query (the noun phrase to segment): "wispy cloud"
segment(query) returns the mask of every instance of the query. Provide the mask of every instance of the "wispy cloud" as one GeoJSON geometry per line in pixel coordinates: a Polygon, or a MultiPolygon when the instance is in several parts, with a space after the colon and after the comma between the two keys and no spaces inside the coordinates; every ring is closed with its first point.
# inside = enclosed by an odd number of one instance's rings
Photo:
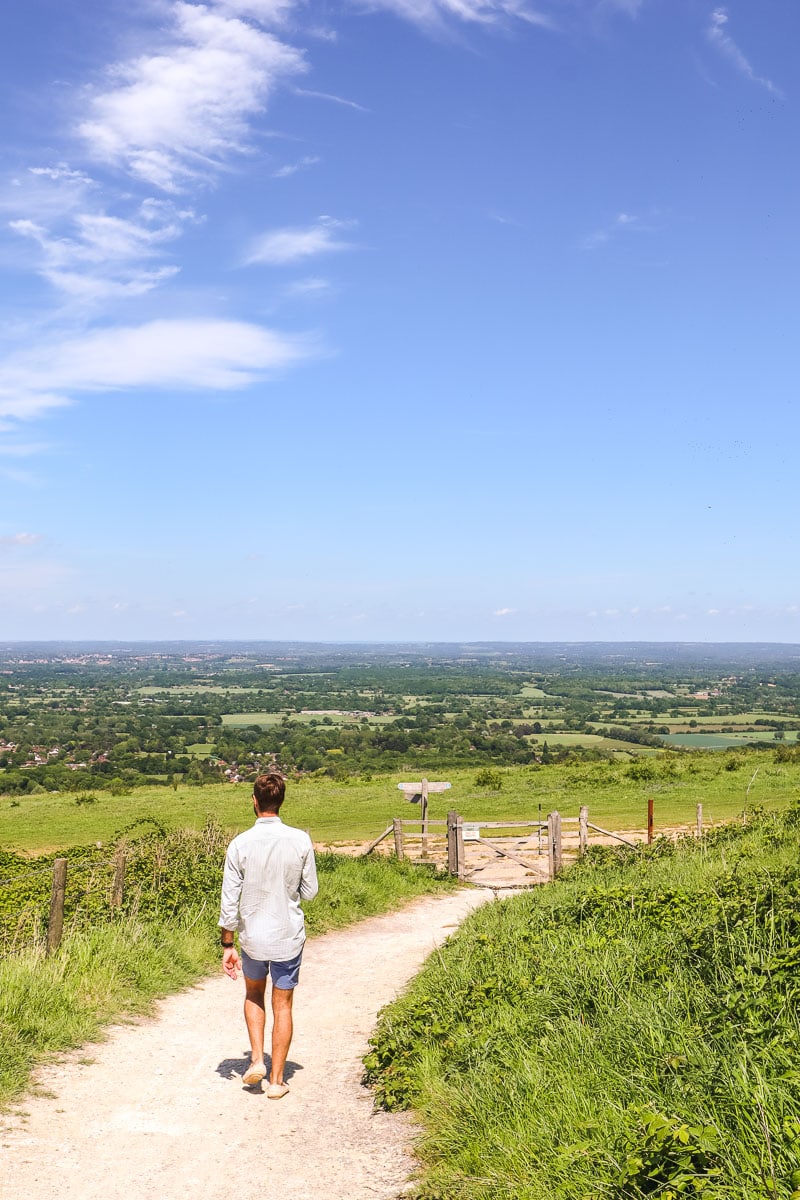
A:
{"type": "Polygon", "coordinates": [[[295,6],[295,0],[210,0],[214,7],[234,16],[246,18],[268,26],[280,25],[284,24],[295,6]]]}
{"type": "Polygon", "coordinates": [[[753,82],[763,87],[777,97],[782,97],[783,93],[772,81],[767,78],[757,75],[750,62],[738,45],[725,30],[729,20],[727,9],[718,6],[712,13],[710,23],[707,32],[708,39],[715,48],[730,61],[737,71],[753,82]]]}
{"type": "Polygon", "coordinates": [[[206,319],[155,320],[144,325],[98,330],[76,337],[38,345],[35,350],[22,352],[7,358],[0,368],[0,416],[22,419],[38,416],[51,407],[68,403],[75,394],[147,388],[165,390],[229,390],[244,387],[281,369],[308,358],[317,350],[308,338],[286,336],[247,322],[206,319]]]}
{"type": "MultiPolygon", "coordinates": [[[[187,189],[223,169],[231,157],[249,150],[249,120],[262,111],[270,94],[280,82],[306,69],[303,53],[245,20],[180,0],[171,7],[172,29],[160,50],[121,62],[108,70],[105,87],[98,88],[89,99],[90,114],[77,127],[93,159],[118,168],[171,194],[187,189]]],[[[238,9],[261,6],[239,4],[238,9]]]]}
{"type": "Polygon", "coordinates": [[[9,226],[14,232],[36,243],[42,252],[36,269],[52,286],[79,300],[94,300],[117,296],[136,296],[144,294],[176,273],[178,269],[175,265],[153,266],[151,260],[161,253],[163,246],[181,236],[185,223],[195,218],[191,210],[178,210],[168,203],[148,199],[140,204],[132,217],[115,216],[101,210],[70,213],[66,222],[48,225],[28,217],[10,221],[9,226]]]}
{"type": "Polygon", "coordinates": [[[11,547],[26,547],[34,545],[42,541],[44,537],[40,534],[23,532],[7,535],[0,535],[0,547],[6,548],[11,547]]]}
{"type": "Polygon", "coordinates": [[[487,26],[501,24],[511,19],[539,26],[545,29],[555,29],[557,24],[553,17],[540,9],[525,4],[523,0],[372,0],[367,6],[374,10],[388,10],[422,28],[429,31],[440,29],[454,21],[487,26]]]}
{"type": "Polygon", "coordinates": [[[327,295],[332,291],[331,281],[321,277],[308,277],[290,282],[284,290],[284,294],[290,297],[312,298],[327,295]]]}
{"type": "Polygon", "coordinates": [[[270,231],[254,240],[245,259],[245,265],[282,265],[318,255],[352,249],[352,244],[338,237],[338,231],[349,227],[353,223],[338,221],[329,217],[320,217],[316,224],[306,228],[286,228],[270,231]]]}
{"type": "Polygon", "coordinates": [[[308,155],[292,163],[284,165],[273,172],[273,178],[287,178],[311,166],[315,165],[321,161],[318,156],[308,155]]]}
{"type": "Polygon", "coordinates": [[[509,607],[504,607],[493,611],[492,616],[500,618],[512,615],[518,611],[516,609],[509,607]]]}
{"type": "MultiPolygon", "coordinates": [[[[109,67],[94,86],[75,93],[80,111],[72,125],[92,172],[59,157],[51,164],[34,164],[8,180],[0,195],[5,228],[18,240],[15,262],[22,261],[60,293],[58,308],[38,314],[35,332],[6,322],[4,355],[0,368],[0,432],[12,435],[1,452],[7,457],[22,457],[45,447],[12,440],[18,422],[42,416],[85,393],[140,388],[240,388],[315,353],[311,341],[280,334],[250,322],[197,317],[112,327],[119,303],[142,296],[176,276],[175,247],[188,227],[202,221],[193,205],[170,198],[179,193],[200,193],[240,155],[252,151],[254,128],[274,90],[306,70],[304,54],[264,28],[283,25],[296,0],[209,0],[204,4],[162,0],[148,50],[109,67]],[[170,196],[154,198],[155,188],[170,196]]],[[[337,249],[336,222],[319,222],[318,249],[337,249]]],[[[317,161],[311,155],[277,170],[280,178],[317,161]]]]}
{"type": "Polygon", "coordinates": [[[606,225],[595,231],[584,239],[582,244],[584,249],[591,250],[602,247],[620,235],[630,231],[645,232],[652,232],[654,228],[652,224],[645,222],[637,215],[624,212],[620,212],[606,225]]]}
{"type": "Polygon", "coordinates": [[[319,99],[331,102],[354,109],[361,112],[370,112],[368,108],[354,101],[337,95],[324,92],[306,89],[298,87],[293,87],[293,94],[303,97],[319,99]]]}

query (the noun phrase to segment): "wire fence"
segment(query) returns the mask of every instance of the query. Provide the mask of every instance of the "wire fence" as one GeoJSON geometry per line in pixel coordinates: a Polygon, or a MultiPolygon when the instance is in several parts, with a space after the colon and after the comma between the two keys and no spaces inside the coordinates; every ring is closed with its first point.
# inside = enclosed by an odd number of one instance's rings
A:
{"type": "Polygon", "coordinates": [[[228,836],[215,821],[208,821],[200,832],[172,831],[156,828],[143,834],[129,829],[103,848],[81,847],[44,858],[33,868],[30,860],[7,851],[0,851],[0,954],[7,955],[44,944],[51,953],[60,942],[63,930],[91,926],[134,914],[142,916],[174,916],[219,889],[228,836]]]}

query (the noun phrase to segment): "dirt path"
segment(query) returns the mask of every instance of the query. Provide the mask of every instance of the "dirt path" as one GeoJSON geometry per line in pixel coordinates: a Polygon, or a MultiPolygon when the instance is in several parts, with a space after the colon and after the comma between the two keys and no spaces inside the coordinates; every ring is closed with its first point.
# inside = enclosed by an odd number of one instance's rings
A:
{"type": "Polygon", "coordinates": [[[188,1193],[206,1200],[253,1200],[271,1195],[301,1200],[388,1200],[398,1195],[413,1168],[409,1147],[412,1133],[407,1117],[372,1112],[371,1096],[360,1084],[361,1060],[379,1008],[394,997],[432,951],[488,893],[463,889],[455,894],[425,898],[402,910],[308,942],[296,1004],[295,1036],[286,1073],[292,1090],[282,1101],[268,1101],[262,1089],[243,1089],[239,1078],[249,1058],[241,1010],[243,988],[220,975],[161,1003],[156,1019],[112,1028],[108,1040],[61,1059],[38,1072],[37,1082],[48,1093],[27,1100],[19,1113],[0,1118],[0,1198],[14,1200],[53,1194],[64,1200],[183,1200],[188,1193]]]}

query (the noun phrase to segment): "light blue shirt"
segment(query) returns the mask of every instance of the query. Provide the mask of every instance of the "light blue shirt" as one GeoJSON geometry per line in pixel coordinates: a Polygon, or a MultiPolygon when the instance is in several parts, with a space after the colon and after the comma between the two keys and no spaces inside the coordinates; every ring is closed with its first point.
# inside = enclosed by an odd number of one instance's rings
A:
{"type": "Polygon", "coordinates": [[[259,817],[251,828],[235,837],[227,849],[223,876],[221,910],[219,924],[221,928],[239,932],[240,945],[253,960],[288,962],[299,954],[305,942],[304,914],[300,906],[300,899],[311,899],[319,892],[313,848],[308,833],[284,824],[278,817],[259,817]]]}

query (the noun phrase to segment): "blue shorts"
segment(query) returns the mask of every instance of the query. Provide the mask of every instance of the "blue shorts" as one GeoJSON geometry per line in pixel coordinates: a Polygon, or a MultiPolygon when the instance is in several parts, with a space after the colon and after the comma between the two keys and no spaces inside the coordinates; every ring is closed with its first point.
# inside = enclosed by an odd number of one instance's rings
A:
{"type": "Polygon", "coordinates": [[[243,973],[246,978],[253,980],[265,980],[268,970],[274,987],[286,990],[292,990],[297,986],[302,958],[302,951],[294,958],[284,962],[257,960],[251,958],[244,950],[240,949],[241,964],[243,973]]]}

